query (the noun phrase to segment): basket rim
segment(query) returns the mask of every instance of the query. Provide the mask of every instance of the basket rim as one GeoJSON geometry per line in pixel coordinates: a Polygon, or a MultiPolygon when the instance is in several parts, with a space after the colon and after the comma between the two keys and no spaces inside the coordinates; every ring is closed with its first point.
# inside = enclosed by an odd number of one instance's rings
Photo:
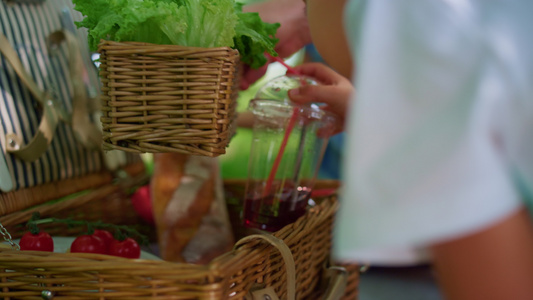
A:
{"type": "MultiPolygon", "coordinates": [[[[30,259],[34,262],[40,261],[44,262],[49,258],[58,262],[62,261],[66,262],[70,261],[91,262],[97,265],[102,263],[115,262],[120,263],[121,266],[130,265],[163,265],[182,266],[188,269],[201,270],[207,272],[222,268],[231,268],[233,258],[245,254],[251,254],[259,243],[256,241],[250,241],[242,244],[237,248],[225,253],[214,259],[209,263],[204,265],[198,264],[190,264],[160,260],[134,259],[125,258],[103,254],[87,253],[71,253],[18,250],[0,247],[0,261],[4,261],[5,257],[1,258],[4,254],[11,255],[20,255],[34,258],[30,259]]],[[[271,233],[274,236],[285,241],[290,243],[292,239],[303,231],[320,223],[328,217],[333,215],[338,209],[339,204],[336,194],[326,198],[318,205],[312,208],[303,216],[293,223],[287,225],[278,231],[271,233]]],[[[264,243],[262,247],[271,247],[264,243]]],[[[11,262],[20,261],[20,259],[16,259],[11,262]]]]}
{"type": "Polygon", "coordinates": [[[98,45],[98,49],[113,46],[118,46],[129,47],[134,46],[138,48],[161,48],[162,51],[166,49],[174,51],[177,50],[205,51],[227,51],[234,52],[239,54],[238,50],[227,46],[221,47],[202,47],[188,46],[172,44],[159,44],[143,42],[131,41],[114,41],[101,39],[98,45]]]}

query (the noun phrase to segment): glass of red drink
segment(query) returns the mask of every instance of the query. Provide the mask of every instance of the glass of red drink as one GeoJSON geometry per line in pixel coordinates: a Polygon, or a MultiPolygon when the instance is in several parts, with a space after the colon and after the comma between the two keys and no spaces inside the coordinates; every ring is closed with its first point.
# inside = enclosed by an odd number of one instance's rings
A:
{"type": "Polygon", "coordinates": [[[296,105],[285,99],[255,99],[250,102],[249,108],[254,116],[253,134],[244,202],[243,216],[245,226],[268,231],[276,231],[288,224],[294,222],[306,212],[312,188],[330,136],[338,119],[333,115],[320,109],[319,105],[296,105]]]}

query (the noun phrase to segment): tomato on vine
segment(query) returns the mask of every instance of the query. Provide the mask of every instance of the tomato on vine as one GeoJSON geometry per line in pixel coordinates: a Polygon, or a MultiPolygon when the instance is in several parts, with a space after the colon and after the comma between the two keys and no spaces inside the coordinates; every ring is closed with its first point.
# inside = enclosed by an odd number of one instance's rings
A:
{"type": "Polygon", "coordinates": [[[60,223],[65,224],[70,227],[73,226],[87,226],[87,230],[86,234],[79,236],[71,243],[70,252],[75,253],[87,253],[108,254],[125,257],[136,258],[140,258],[140,247],[136,240],[127,237],[124,241],[117,241],[108,229],[114,231],[118,239],[122,240],[123,237],[136,236],[141,243],[148,244],[148,238],[133,228],[123,225],[108,224],[101,221],[96,221],[92,222],[84,220],[63,219],[53,218],[40,219],[39,213],[34,213],[30,220],[28,221],[27,226],[29,230],[35,237],[28,233],[26,238],[28,242],[21,240],[20,245],[23,250],[39,250],[31,247],[30,238],[36,238],[38,232],[40,236],[48,236],[49,240],[52,244],[52,248],[41,246],[40,249],[51,249],[46,251],[53,251],[53,239],[46,233],[39,233],[38,225],[48,223],[60,223]]]}
{"type": "Polygon", "coordinates": [[[54,243],[52,237],[47,233],[42,231],[37,233],[32,233],[31,231],[24,234],[20,240],[19,245],[21,250],[45,251],[49,252],[53,252],[54,248],[54,243]]]}
{"type": "Polygon", "coordinates": [[[90,253],[103,254],[107,254],[107,248],[103,240],[96,236],[92,235],[82,235],[77,237],[72,243],[70,250],[73,253],[90,253]]]}
{"type": "Polygon", "coordinates": [[[128,258],[139,258],[141,251],[139,244],[135,240],[131,238],[127,238],[122,241],[116,240],[112,242],[109,248],[109,254],[115,256],[123,257],[128,258]]]}
{"type": "Polygon", "coordinates": [[[104,242],[106,249],[106,253],[107,253],[110,246],[113,241],[115,240],[112,233],[106,230],[100,229],[95,229],[93,235],[99,238],[104,242]]]}

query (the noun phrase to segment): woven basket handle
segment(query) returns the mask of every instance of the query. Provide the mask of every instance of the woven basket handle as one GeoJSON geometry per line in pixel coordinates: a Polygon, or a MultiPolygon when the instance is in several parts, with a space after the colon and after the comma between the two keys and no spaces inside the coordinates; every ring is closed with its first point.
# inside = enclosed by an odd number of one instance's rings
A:
{"type": "MultiPolygon", "coordinates": [[[[253,234],[255,235],[250,235],[241,239],[236,243],[234,249],[241,245],[252,240],[259,239],[263,240],[269,243],[273,246],[278,249],[284,261],[287,274],[287,300],[295,300],[296,281],[295,276],[296,272],[295,267],[293,256],[288,246],[280,239],[272,235],[268,234],[253,234]]],[[[264,300],[264,295],[268,295],[272,300],[278,299],[274,292],[271,288],[267,288],[260,291],[252,292],[252,300],[264,300]]]]}
{"type": "Polygon", "coordinates": [[[25,146],[16,134],[10,134],[6,135],[6,139],[7,151],[15,155],[22,160],[30,162],[37,159],[47,150],[48,146],[52,140],[54,132],[60,119],[61,110],[56,102],[48,93],[41,91],[30,75],[26,72],[15,51],[5,36],[0,33],[0,53],[2,53],[22,82],[40,104],[43,109],[41,120],[37,132],[25,146]]]}

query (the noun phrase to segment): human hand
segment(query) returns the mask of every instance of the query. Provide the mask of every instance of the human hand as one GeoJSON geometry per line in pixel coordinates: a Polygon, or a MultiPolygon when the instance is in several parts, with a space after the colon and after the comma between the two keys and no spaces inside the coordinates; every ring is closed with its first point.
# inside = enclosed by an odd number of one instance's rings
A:
{"type": "Polygon", "coordinates": [[[321,63],[306,63],[293,68],[294,71],[302,75],[311,77],[318,81],[320,85],[305,85],[295,89],[290,90],[288,94],[291,100],[296,103],[306,104],[315,102],[327,104],[321,109],[331,112],[339,117],[340,121],[334,133],[338,133],[344,130],[344,125],[351,95],[355,92],[355,89],[349,80],[336,72],[332,69],[321,63]]]}

